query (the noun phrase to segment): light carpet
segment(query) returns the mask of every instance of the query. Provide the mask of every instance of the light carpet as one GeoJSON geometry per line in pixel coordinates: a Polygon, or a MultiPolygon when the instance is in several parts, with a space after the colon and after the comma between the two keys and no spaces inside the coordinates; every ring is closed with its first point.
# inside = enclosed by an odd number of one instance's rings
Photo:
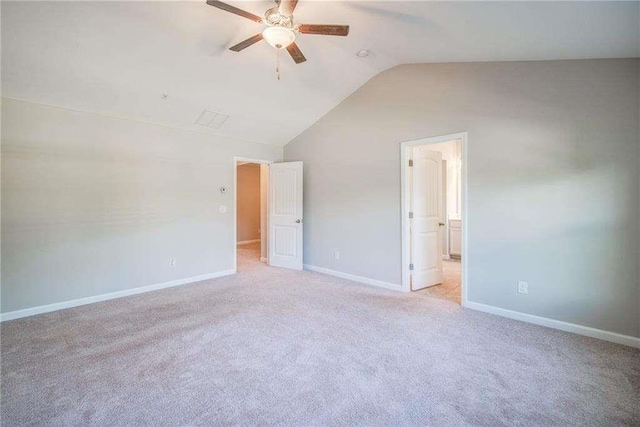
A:
{"type": "Polygon", "coordinates": [[[263,267],[249,248],[240,250],[240,271],[237,275],[3,323],[1,329],[1,425],[346,425],[640,425],[640,350],[464,309],[456,304],[422,295],[397,293],[319,274],[263,267]]]}

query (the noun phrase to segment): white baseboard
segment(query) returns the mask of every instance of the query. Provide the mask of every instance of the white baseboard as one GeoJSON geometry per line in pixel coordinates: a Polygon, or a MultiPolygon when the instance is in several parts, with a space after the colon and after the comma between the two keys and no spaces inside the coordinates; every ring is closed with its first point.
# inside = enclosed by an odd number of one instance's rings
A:
{"type": "Polygon", "coordinates": [[[187,278],[179,279],[167,282],[145,286],[104,294],[83,298],[62,302],[34,307],[0,314],[0,322],[21,318],[68,308],[104,301],[144,293],[206,280],[236,274],[235,270],[224,271],[206,274],[187,278]]]}
{"type": "Polygon", "coordinates": [[[240,241],[237,242],[237,246],[245,245],[254,243],[261,242],[261,239],[256,239],[252,240],[240,241]]]}
{"type": "Polygon", "coordinates": [[[324,268],[305,264],[304,269],[337,277],[361,283],[393,290],[398,291],[402,291],[402,287],[399,285],[391,283],[368,278],[354,275],[324,268]]]}
{"type": "Polygon", "coordinates": [[[640,338],[602,330],[538,316],[514,311],[497,307],[474,302],[466,301],[464,307],[508,318],[551,328],[573,333],[603,340],[636,348],[640,348],[640,338]]]}

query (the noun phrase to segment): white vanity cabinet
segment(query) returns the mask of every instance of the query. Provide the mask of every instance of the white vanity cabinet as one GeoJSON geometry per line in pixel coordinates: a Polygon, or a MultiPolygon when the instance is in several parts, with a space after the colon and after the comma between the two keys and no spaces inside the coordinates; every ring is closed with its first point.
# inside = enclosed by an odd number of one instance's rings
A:
{"type": "Polygon", "coordinates": [[[462,251],[462,224],[460,219],[449,219],[449,251],[450,255],[456,257],[460,258],[462,251]]]}

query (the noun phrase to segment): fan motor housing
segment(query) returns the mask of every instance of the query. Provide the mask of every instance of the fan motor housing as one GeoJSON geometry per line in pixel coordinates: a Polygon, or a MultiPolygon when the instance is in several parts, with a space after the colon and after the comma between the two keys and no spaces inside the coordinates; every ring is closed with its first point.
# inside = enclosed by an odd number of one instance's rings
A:
{"type": "Polygon", "coordinates": [[[265,17],[264,21],[266,25],[273,26],[279,26],[287,28],[293,28],[293,17],[291,16],[282,15],[279,11],[278,6],[273,8],[269,9],[265,12],[265,17]]]}

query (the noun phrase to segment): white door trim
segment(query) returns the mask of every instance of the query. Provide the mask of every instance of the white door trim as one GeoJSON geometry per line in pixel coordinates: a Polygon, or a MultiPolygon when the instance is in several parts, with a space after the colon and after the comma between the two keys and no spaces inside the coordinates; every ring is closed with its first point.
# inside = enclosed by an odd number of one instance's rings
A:
{"type": "Polygon", "coordinates": [[[238,243],[237,238],[237,170],[238,162],[242,162],[264,164],[270,164],[275,162],[271,160],[261,159],[256,159],[244,157],[238,157],[234,156],[233,159],[233,247],[233,265],[234,271],[237,271],[237,247],[238,243]]]}
{"type": "Polygon", "coordinates": [[[409,271],[410,255],[410,249],[409,222],[408,218],[410,197],[407,193],[409,190],[408,164],[409,154],[409,149],[415,146],[433,144],[457,140],[461,140],[462,174],[461,190],[462,208],[462,275],[461,288],[462,298],[461,305],[466,307],[468,299],[468,286],[469,282],[468,271],[468,223],[469,213],[467,201],[467,178],[468,162],[467,158],[468,138],[467,132],[462,132],[446,135],[423,138],[415,140],[401,142],[401,221],[402,227],[401,231],[402,251],[402,290],[405,292],[410,292],[410,275],[409,271]]]}

